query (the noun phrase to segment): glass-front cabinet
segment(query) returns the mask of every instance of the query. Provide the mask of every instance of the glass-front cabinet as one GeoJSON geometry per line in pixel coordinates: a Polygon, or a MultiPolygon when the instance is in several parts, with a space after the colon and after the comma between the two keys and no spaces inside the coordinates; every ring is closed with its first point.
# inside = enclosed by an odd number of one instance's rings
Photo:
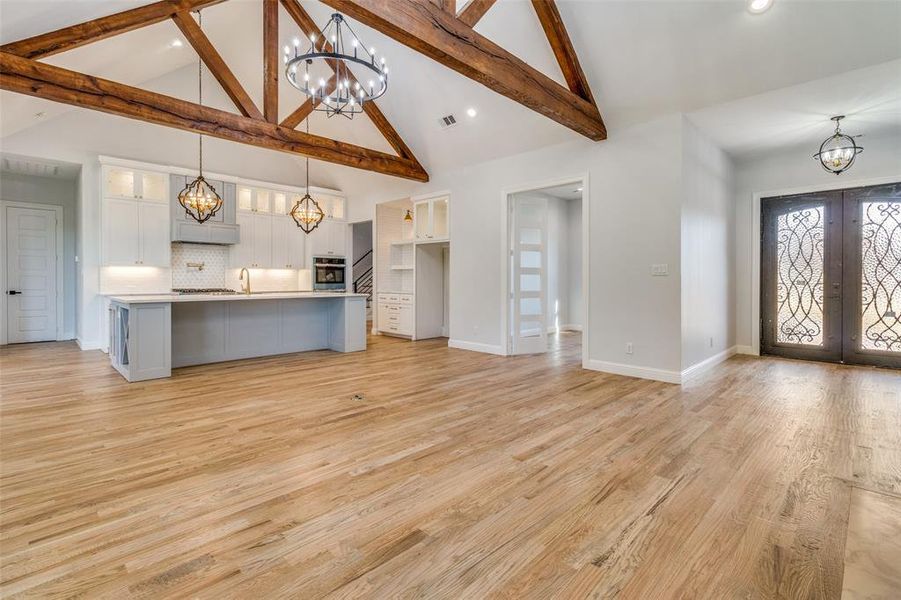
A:
{"type": "Polygon", "coordinates": [[[444,196],[416,201],[414,205],[414,232],[416,241],[441,241],[449,239],[449,206],[448,197],[444,196]]]}
{"type": "Polygon", "coordinates": [[[104,198],[137,199],[165,202],[167,198],[169,181],[168,174],[149,171],[144,171],[123,167],[105,167],[104,188],[104,198]]]}

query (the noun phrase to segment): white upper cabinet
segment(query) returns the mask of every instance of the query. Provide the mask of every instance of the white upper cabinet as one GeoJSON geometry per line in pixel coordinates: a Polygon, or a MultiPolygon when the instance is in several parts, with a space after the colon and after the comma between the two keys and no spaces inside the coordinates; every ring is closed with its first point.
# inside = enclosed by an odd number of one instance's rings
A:
{"type": "Polygon", "coordinates": [[[101,206],[101,261],[103,265],[116,266],[147,266],[170,267],[170,211],[168,201],[169,179],[167,174],[116,167],[107,166],[103,167],[104,195],[101,206]]]}
{"type": "Polygon", "coordinates": [[[320,193],[311,194],[325,214],[325,219],[335,220],[346,221],[346,203],[345,198],[338,196],[320,193]]]}
{"type": "Polygon", "coordinates": [[[139,232],[141,255],[139,260],[142,265],[149,265],[167,267],[171,267],[170,254],[171,247],[170,232],[170,213],[168,205],[163,203],[138,201],[138,212],[139,232]]]}
{"type": "Polygon", "coordinates": [[[309,234],[312,242],[312,255],[315,257],[342,257],[346,256],[346,244],[347,226],[344,222],[323,220],[318,227],[309,234]]]}
{"type": "Polygon", "coordinates": [[[250,212],[264,214],[271,214],[273,211],[273,206],[272,197],[275,193],[269,190],[258,188],[252,188],[239,185],[237,188],[237,209],[241,212],[250,212]]]}
{"type": "Polygon", "coordinates": [[[102,236],[101,240],[102,256],[102,264],[109,266],[127,266],[132,265],[166,267],[170,267],[170,222],[168,205],[162,203],[108,198],[102,202],[102,236]]]}
{"type": "Polygon", "coordinates": [[[285,192],[260,188],[254,188],[238,185],[237,190],[237,209],[241,212],[251,212],[260,214],[285,215],[289,213],[293,204],[293,200],[298,200],[303,196],[298,194],[290,194],[292,202],[289,206],[289,194],[285,192]]]}
{"type": "Polygon", "coordinates": [[[138,265],[140,260],[140,241],[138,227],[138,202],[131,200],[124,200],[116,198],[104,199],[102,207],[102,237],[101,241],[102,255],[102,264],[107,265],[138,265]]]}
{"type": "Polygon", "coordinates": [[[237,218],[237,223],[240,227],[240,242],[232,246],[230,250],[230,265],[234,268],[271,268],[273,255],[272,250],[272,237],[273,233],[272,218],[266,214],[247,214],[239,211],[237,218]]]}
{"type": "Polygon", "coordinates": [[[295,269],[310,268],[306,263],[305,244],[307,235],[297,226],[292,218],[287,216],[274,216],[272,220],[272,268],[283,269],[295,269]]]}
{"type": "Polygon", "coordinates": [[[142,171],[129,168],[106,166],[104,170],[104,198],[137,199],[161,202],[167,202],[168,198],[169,180],[168,174],[148,171],[142,171]]]}
{"type": "Polygon", "coordinates": [[[449,239],[449,203],[447,197],[438,197],[414,202],[414,232],[416,241],[443,241],[449,239]]]}

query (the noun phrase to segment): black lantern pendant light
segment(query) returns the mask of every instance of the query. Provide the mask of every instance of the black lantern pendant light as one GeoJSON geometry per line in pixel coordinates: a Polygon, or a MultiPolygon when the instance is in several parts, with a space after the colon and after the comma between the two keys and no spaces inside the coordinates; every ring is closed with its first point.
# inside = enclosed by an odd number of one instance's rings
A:
{"type": "MultiPolygon", "coordinates": [[[[199,137],[199,173],[197,178],[187,184],[185,188],[178,194],[178,201],[185,210],[187,214],[199,223],[203,223],[215,215],[222,206],[223,202],[213,186],[203,178],[203,137],[202,133],[199,137]]],[[[202,105],[202,59],[198,58],[198,103],[202,105]]],[[[202,19],[200,11],[198,11],[198,24],[202,30],[202,19]]]]}
{"type": "Polygon", "coordinates": [[[388,69],[384,55],[377,58],[375,48],[367,48],[354,32],[341,14],[335,13],[318,34],[311,35],[309,39],[310,44],[305,52],[301,53],[301,39],[295,38],[293,48],[285,45],[284,52],[285,73],[289,83],[309,97],[314,104],[314,110],[326,112],[327,116],[341,115],[350,118],[362,111],[364,103],[374,100],[386,92],[388,83],[388,69]],[[368,75],[358,81],[350,69],[353,64],[368,75]],[[326,74],[330,71],[335,73],[330,77],[326,74]]]}
{"type": "Polygon", "coordinates": [[[838,175],[851,167],[854,162],[856,155],[863,151],[863,147],[857,145],[854,137],[842,133],[840,129],[840,121],[845,118],[842,114],[831,118],[835,123],[835,132],[821,144],[819,150],[814,156],[825,170],[838,175]]]}
{"type": "MultiPolygon", "coordinates": [[[[309,192],[309,156],[305,157],[306,177],[306,184],[305,193],[301,200],[297,201],[291,209],[290,214],[298,227],[308,234],[318,227],[325,215],[319,204],[311,196],[309,192]]],[[[307,117],[306,124],[306,132],[309,133],[309,120],[307,117]]]]}

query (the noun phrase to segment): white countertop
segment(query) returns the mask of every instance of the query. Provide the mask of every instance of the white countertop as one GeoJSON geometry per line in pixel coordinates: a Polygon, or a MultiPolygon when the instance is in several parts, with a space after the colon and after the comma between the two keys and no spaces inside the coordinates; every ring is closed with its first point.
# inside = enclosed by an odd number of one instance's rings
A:
{"type": "Polygon", "coordinates": [[[173,303],[190,302],[233,301],[260,300],[293,299],[364,297],[366,294],[313,291],[296,291],[294,292],[258,292],[250,294],[239,293],[233,294],[179,294],[175,293],[141,294],[128,295],[128,294],[107,295],[108,300],[122,304],[162,303],[169,302],[173,303]]]}

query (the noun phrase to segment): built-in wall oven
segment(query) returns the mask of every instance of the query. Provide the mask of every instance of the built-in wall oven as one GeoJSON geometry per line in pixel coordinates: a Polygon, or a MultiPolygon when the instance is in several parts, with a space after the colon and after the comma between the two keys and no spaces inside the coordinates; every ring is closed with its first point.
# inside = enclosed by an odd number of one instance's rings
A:
{"type": "Polygon", "coordinates": [[[313,257],[313,290],[346,291],[346,261],[344,258],[322,257],[313,257]]]}

